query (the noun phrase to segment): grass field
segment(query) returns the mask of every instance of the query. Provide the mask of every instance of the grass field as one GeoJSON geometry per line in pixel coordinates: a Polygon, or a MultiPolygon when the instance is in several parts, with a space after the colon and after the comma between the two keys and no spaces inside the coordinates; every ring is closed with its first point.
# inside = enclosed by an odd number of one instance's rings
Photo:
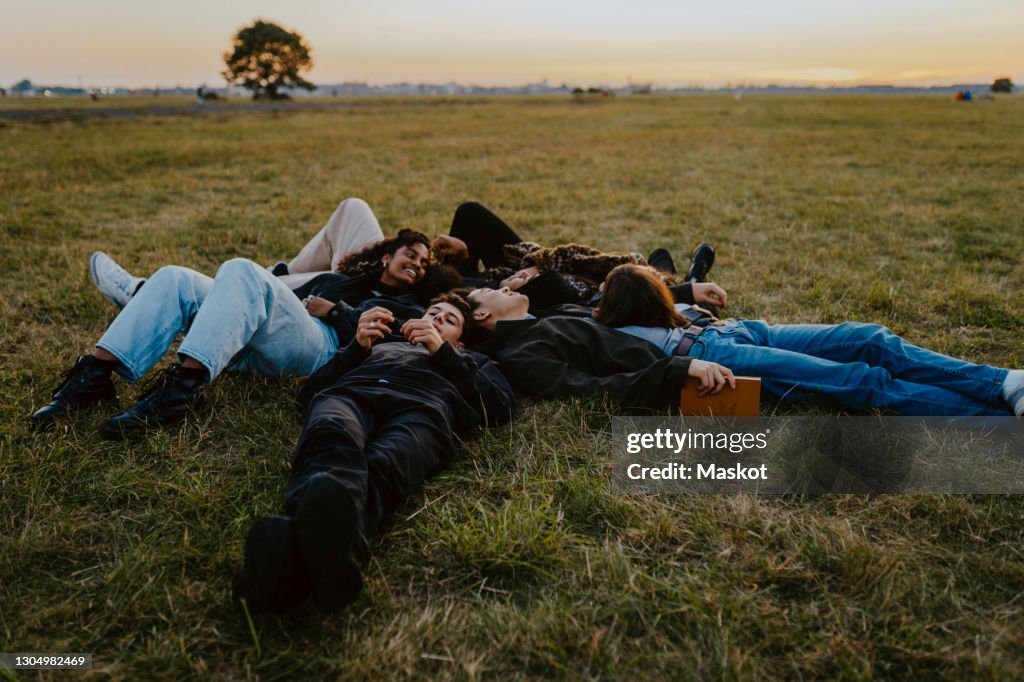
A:
{"type": "MultiPolygon", "coordinates": [[[[456,463],[405,505],[373,547],[365,592],[350,610],[328,619],[307,614],[257,620],[253,630],[230,609],[229,586],[251,520],[278,509],[299,424],[290,407],[291,383],[232,376],[214,384],[201,418],[129,445],[104,442],[95,433],[106,412],[84,414],[58,434],[32,436],[24,424],[77,355],[89,350],[116,312],[90,284],[85,259],[100,247],[139,274],[173,262],[213,273],[221,261],[240,255],[267,264],[293,254],[347,195],[366,198],[387,230],[409,225],[433,234],[446,231],[456,204],[472,198],[492,207],[527,237],[549,244],[579,240],[612,250],[671,246],[681,264],[697,241],[712,240],[720,253],[712,278],[729,290],[734,315],[786,322],[872,320],[939,351],[1002,366],[1024,367],[1024,97],[960,105],[942,98],[630,97],[588,105],[553,99],[379,102],[320,112],[230,113],[65,122],[0,121],[0,652],[94,652],[95,675],[116,679],[344,677],[712,679],[1024,678],[1024,501],[998,496],[626,497],[611,493],[607,462],[593,454],[594,439],[610,429],[611,407],[593,403],[526,403],[517,423],[467,442],[456,463]]],[[[137,389],[120,385],[123,405],[137,389]]]]}

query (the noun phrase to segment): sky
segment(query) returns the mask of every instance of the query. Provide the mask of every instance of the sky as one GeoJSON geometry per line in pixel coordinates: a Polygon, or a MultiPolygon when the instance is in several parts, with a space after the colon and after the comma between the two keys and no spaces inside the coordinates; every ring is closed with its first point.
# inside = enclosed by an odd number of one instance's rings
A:
{"type": "Polygon", "coordinates": [[[311,47],[315,66],[306,77],[315,83],[366,82],[377,85],[402,81],[417,82],[510,85],[547,80],[552,84],[616,86],[630,82],[663,86],[701,84],[936,85],[989,82],[1003,75],[1024,83],[1024,0],[702,0],[604,2],[600,0],[338,0],[315,2],[308,0],[177,0],[155,3],[144,0],[0,0],[0,87],[28,78],[37,84],[95,87],[223,85],[223,56],[235,31],[261,17],[301,33],[311,47]]]}

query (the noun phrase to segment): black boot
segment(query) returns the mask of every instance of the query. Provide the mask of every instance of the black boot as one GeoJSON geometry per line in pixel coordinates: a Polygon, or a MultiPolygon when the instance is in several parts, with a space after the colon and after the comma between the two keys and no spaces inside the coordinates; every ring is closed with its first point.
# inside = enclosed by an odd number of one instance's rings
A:
{"type": "Polygon", "coordinates": [[[312,477],[303,493],[294,518],[296,544],[301,562],[307,572],[313,603],[321,612],[333,612],[353,602],[362,589],[362,574],[358,559],[366,555],[366,541],[361,532],[359,516],[349,490],[324,472],[312,477]]]}
{"type": "Polygon", "coordinates": [[[29,420],[31,428],[38,431],[46,431],[53,428],[56,419],[75,410],[102,402],[116,400],[116,390],[111,379],[111,374],[116,364],[101,360],[91,355],[86,355],[78,358],[75,365],[63,374],[63,380],[53,392],[52,401],[32,414],[29,420]]]}
{"type": "Polygon", "coordinates": [[[287,516],[269,516],[257,520],[247,535],[244,554],[244,567],[236,573],[232,586],[232,598],[237,609],[241,610],[241,601],[245,601],[250,614],[268,612],[283,613],[304,601],[309,595],[308,579],[298,559],[292,521],[287,516]]]}
{"type": "Polygon", "coordinates": [[[127,410],[109,419],[100,430],[105,438],[115,439],[127,437],[138,434],[150,427],[168,425],[182,420],[191,408],[200,404],[207,374],[206,368],[187,368],[176,362],[158,373],[144,388],[144,392],[136,404],[127,410]]]}
{"type": "Polygon", "coordinates": [[[648,264],[658,270],[673,275],[677,274],[676,268],[673,260],[668,250],[663,248],[657,248],[647,258],[648,264]]]}
{"type": "Polygon", "coordinates": [[[691,265],[686,278],[686,282],[704,282],[715,261],[715,251],[712,245],[708,243],[702,243],[696,249],[693,254],[691,265]]]}

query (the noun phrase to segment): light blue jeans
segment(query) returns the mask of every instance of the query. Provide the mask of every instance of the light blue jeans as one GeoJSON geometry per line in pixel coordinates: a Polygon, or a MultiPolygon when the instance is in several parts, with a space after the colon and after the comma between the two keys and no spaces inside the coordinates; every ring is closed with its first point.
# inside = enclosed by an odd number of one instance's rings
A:
{"type": "Polygon", "coordinates": [[[136,381],[152,368],[165,354],[179,334],[186,334],[178,350],[178,355],[191,357],[207,368],[210,382],[223,371],[255,371],[271,376],[308,376],[328,361],[338,349],[338,337],[332,328],[309,315],[301,302],[287,286],[256,263],[243,259],[232,259],[221,266],[214,279],[187,268],[170,266],[159,269],[145,284],[116,318],[96,345],[114,355],[122,363],[117,372],[129,381],[136,381]]]}
{"type": "Polygon", "coordinates": [[[688,356],[722,364],[736,374],[761,377],[764,396],[776,400],[834,403],[855,410],[884,409],[910,416],[1012,416],[1013,412],[1001,397],[1001,389],[1008,370],[963,361],[912,345],[883,326],[851,322],[834,325],[772,325],[760,320],[729,320],[725,326],[709,326],[694,343],[688,356]]]}

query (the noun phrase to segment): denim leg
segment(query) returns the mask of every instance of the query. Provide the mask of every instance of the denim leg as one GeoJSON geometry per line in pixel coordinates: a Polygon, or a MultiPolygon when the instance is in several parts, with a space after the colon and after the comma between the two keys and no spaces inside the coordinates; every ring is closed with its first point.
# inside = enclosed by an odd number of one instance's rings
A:
{"type": "Polygon", "coordinates": [[[179,334],[187,331],[213,285],[212,278],[190,269],[176,266],[167,266],[156,271],[113,321],[96,345],[114,355],[121,363],[116,372],[127,380],[135,382],[159,361],[179,334]]]}
{"type": "Polygon", "coordinates": [[[287,286],[256,263],[243,259],[233,259],[220,266],[211,289],[178,351],[180,355],[195,359],[208,369],[211,382],[226,368],[236,371],[255,371],[271,376],[289,375],[300,376],[309,375],[329,360],[337,349],[338,339],[333,329],[308,314],[301,302],[287,286]]]}
{"type": "Polygon", "coordinates": [[[859,362],[887,369],[894,377],[915,383],[942,387],[972,398],[1002,405],[1000,391],[1008,370],[964,361],[916,346],[881,325],[851,322],[834,325],[770,325],[761,320],[740,322],[762,346],[788,350],[842,363],[859,362]]]}
{"type": "Polygon", "coordinates": [[[758,338],[743,327],[736,326],[723,329],[709,327],[689,352],[692,357],[720,363],[738,374],[760,377],[765,396],[776,401],[810,402],[828,405],[831,400],[851,410],[887,409],[909,416],[1010,415],[1007,406],[992,403],[983,397],[966,395],[941,386],[919,383],[895,377],[888,369],[863,362],[841,362],[780,348],[761,346],[758,338]]]}

